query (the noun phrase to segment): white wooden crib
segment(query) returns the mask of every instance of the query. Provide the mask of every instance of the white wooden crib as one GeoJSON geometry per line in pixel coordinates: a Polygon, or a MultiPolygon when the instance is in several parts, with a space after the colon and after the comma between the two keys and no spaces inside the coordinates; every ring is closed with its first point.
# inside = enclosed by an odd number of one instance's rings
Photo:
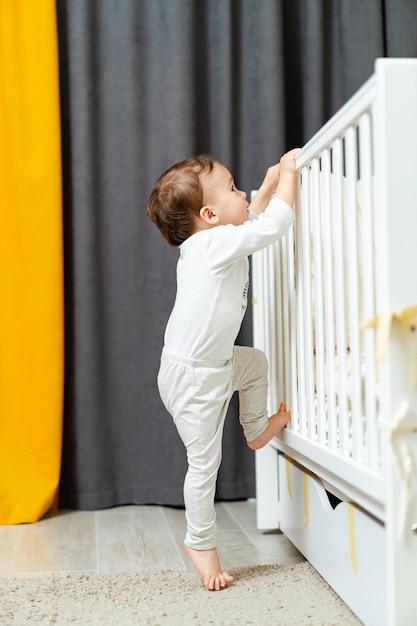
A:
{"type": "Polygon", "coordinates": [[[285,398],[293,416],[285,431],[256,455],[258,527],[264,529],[280,528],[366,625],[414,626],[417,622],[417,351],[416,339],[417,305],[417,59],[377,59],[373,76],[301,150],[296,160],[299,174],[295,225],[283,240],[254,255],[252,265],[254,345],[265,351],[270,364],[269,411],[274,413],[285,398]]]}

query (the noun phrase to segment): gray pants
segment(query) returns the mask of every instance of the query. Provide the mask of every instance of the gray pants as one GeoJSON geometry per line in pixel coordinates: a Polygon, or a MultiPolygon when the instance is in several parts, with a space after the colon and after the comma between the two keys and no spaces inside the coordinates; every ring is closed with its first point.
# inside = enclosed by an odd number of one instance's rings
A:
{"type": "Polygon", "coordinates": [[[187,524],[186,545],[194,549],[205,550],[215,547],[216,528],[214,502],[217,475],[221,460],[223,426],[230,400],[235,391],[239,391],[240,421],[247,441],[252,441],[266,429],[268,422],[266,405],[267,397],[267,360],[264,353],[254,348],[235,346],[232,359],[225,361],[197,361],[176,357],[163,350],[158,378],[158,386],[161,398],[172,417],[187,451],[188,469],[184,484],[184,495],[187,524]]]}

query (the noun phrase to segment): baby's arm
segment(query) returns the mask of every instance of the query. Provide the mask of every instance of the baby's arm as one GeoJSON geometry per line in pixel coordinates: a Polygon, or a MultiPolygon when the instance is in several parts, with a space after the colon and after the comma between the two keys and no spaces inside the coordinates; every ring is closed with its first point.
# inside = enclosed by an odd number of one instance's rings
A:
{"type": "Polygon", "coordinates": [[[295,182],[297,174],[295,159],[297,153],[299,149],[294,149],[282,156],[279,164],[274,165],[268,168],[264,180],[250,205],[249,209],[255,213],[259,214],[266,210],[271,198],[271,194],[275,191],[275,195],[285,201],[289,206],[293,206],[295,201],[295,182]]]}
{"type": "Polygon", "coordinates": [[[296,156],[299,150],[300,149],[293,149],[287,153],[281,158],[280,165],[280,177],[275,192],[275,196],[285,201],[289,206],[293,207],[295,202],[297,172],[296,167],[296,156]]]}

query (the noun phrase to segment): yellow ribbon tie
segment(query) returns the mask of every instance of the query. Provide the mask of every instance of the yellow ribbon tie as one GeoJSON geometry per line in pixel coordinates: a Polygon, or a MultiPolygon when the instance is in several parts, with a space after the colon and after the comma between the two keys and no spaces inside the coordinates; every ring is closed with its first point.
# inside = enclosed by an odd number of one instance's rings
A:
{"type": "Polygon", "coordinates": [[[403,481],[403,491],[402,502],[400,511],[399,532],[399,537],[404,536],[408,519],[412,482],[415,475],[415,469],[412,451],[408,443],[406,435],[413,433],[417,434],[417,421],[412,416],[408,416],[409,408],[409,402],[404,399],[390,420],[379,419],[380,425],[388,430],[393,449],[403,481]]]}
{"type": "Polygon", "coordinates": [[[347,506],[348,518],[349,546],[349,557],[353,572],[357,577],[357,559],[356,542],[355,519],[355,507],[349,502],[347,506]]]}
{"type": "MultiPolygon", "coordinates": [[[[401,311],[397,313],[393,312],[387,312],[374,317],[372,319],[362,322],[361,326],[361,330],[374,327],[376,328],[376,358],[377,362],[383,361],[387,354],[392,324],[397,323],[411,331],[415,331],[417,327],[417,305],[413,305],[405,308],[401,311]]],[[[413,386],[417,386],[417,354],[411,353],[412,365],[412,382],[413,386]]]]}

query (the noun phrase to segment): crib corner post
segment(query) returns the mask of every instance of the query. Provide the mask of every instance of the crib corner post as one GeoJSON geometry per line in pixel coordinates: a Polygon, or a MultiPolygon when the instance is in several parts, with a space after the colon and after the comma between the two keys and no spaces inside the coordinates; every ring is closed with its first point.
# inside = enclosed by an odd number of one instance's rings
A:
{"type": "MultiPolygon", "coordinates": [[[[383,253],[381,272],[386,282],[384,310],[396,315],[406,308],[417,304],[417,282],[413,275],[417,262],[415,235],[417,231],[417,213],[415,207],[415,174],[417,170],[417,59],[378,59],[376,66],[378,89],[377,126],[375,134],[378,156],[378,197],[377,202],[383,223],[383,253]]],[[[417,613],[417,595],[415,589],[417,573],[417,388],[411,382],[411,353],[415,359],[416,346],[415,333],[393,319],[387,359],[382,368],[384,376],[381,386],[384,410],[382,432],[383,467],[386,493],[386,535],[388,611],[387,622],[389,626],[407,626],[415,621],[417,613]]]]}

